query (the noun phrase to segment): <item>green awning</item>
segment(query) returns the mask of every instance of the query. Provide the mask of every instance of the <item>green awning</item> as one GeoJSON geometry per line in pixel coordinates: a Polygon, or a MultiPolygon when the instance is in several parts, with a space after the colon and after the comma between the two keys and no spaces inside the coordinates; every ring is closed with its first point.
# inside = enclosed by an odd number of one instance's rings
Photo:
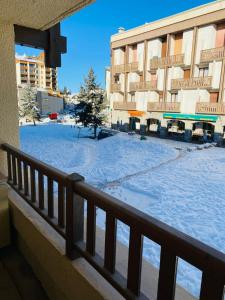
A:
{"type": "Polygon", "coordinates": [[[188,114],[170,113],[164,113],[163,116],[164,119],[173,119],[188,120],[201,121],[205,121],[216,122],[218,120],[218,116],[211,115],[207,115],[197,114],[199,115],[193,114],[188,114]]]}

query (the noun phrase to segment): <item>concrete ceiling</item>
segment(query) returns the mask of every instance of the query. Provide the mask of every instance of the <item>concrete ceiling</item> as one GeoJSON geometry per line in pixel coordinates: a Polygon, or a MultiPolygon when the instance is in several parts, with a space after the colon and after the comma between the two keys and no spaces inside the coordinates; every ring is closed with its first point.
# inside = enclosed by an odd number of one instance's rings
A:
{"type": "Polygon", "coordinates": [[[0,21],[19,25],[36,29],[44,30],[49,28],[60,21],[66,17],[79,10],[85,6],[90,4],[96,0],[0,0],[0,21]]]}

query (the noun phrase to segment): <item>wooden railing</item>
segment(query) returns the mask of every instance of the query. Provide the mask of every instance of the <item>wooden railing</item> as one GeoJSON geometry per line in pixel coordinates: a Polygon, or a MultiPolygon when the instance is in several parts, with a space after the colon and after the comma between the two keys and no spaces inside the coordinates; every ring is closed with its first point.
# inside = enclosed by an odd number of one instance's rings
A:
{"type": "Polygon", "coordinates": [[[141,82],[131,82],[130,85],[130,91],[147,91],[156,90],[157,86],[157,81],[155,80],[151,80],[153,81],[141,82]]]}
{"type": "Polygon", "coordinates": [[[221,103],[216,103],[202,102],[198,102],[196,105],[196,113],[209,114],[221,115],[225,115],[225,104],[221,103]]]}
{"type": "Polygon", "coordinates": [[[125,71],[128,72],[138,72],[139,68],[139,63],[137,62],[131,62],[133,63],[129,63],[125,65],[125,71]]]}
{"type": "Polygon", "coordinates": [[[125,71],[125,65],[123,64],[119,64],[121,65],[114,65],[111,67],[111,71],[113,74],[120,73],[124,73],[125,71]]]}
{"type": "Polygon", "coordinates": [[[48,222],[52,226],[66,239],[66,254],[71,259],[82,256],[111,284],[127,299],[148,299],[140,291],[141,281],[143,240],[144,236],[161,246],[160,265],[158,283],[157,300],[175,300],[176,273],[178,257],[199,269],[203,272],[201,284],[200,300],[222,300],[225,282],[225,254],[218,251],[204,244],[123,202],[85,183],[83,177],[77,174],[68,175],[22,152],[7,144],[2,144],[1,148],[7,152],[8,170],[8,182],[11,187],[48,222]],[[130,227],[130,233],[128,257],[128,269],[126,278],[116,270],[117,220],[130,227]],[[105,249],[103,259],[96,251],[95,243],[96,237],[96,211],[98,207],[106,213],[105,232],[105,249]],[[86,232],[84,230],[84,200],[87,208],[86,232]],[[57,198],[53,191],[57,191],[57,198]]]}
{"type": "Polygon", "coordinates": [[[180,103],[176,102],[148,102],[147,105],[147,111],[158,112],[180,112],[180,103]]]}
{"type": "Polygon", "coordinates": [[[211,88],[212,86],[212,77],[193,77],[195,78],[183,79],[173,79],[171,82],[171,89],[193,89],[200,88],[204,89],[211,88]]]}
{"type": "Polygon", "coordinates": [[[177,55],[173,55],[165,57],[155,57],[150,60],[150,69],[165,68],[163,67],[179,66],[184,64],[184,54],[179,54],[177,55]]]}
{"type": "Polygon", "coordinates": [[[136,110],[136,102],[125,102],[119,101],[121,102],[113,102],[113,108],[116,110],[136,110]]]}
{"type": "Polygon", "coordinates": [[[122,92],[122,87],[120,83],[115,83],[111,85],[111,90],[112,94],[114,92],[122,92]]]}
{"type": "Polygon", "coordinates": [[[218,47],[220,48],[215,48],[204,50],[201,51],[201,55],[200,62],[202,63],[207,62],[211,62],[215,60],[223,60],[221,59],[225,58],[225,48],[223,47],[218,47]]]}
{"type": "Polygon", "coordinates": [[[111,72],[114,74],[118,73],[133,72],[138,72],[139,70],[139,63],[137,62],[132,62],[132,63],[117,65],[113,65],[111,68],[111,72]]]}

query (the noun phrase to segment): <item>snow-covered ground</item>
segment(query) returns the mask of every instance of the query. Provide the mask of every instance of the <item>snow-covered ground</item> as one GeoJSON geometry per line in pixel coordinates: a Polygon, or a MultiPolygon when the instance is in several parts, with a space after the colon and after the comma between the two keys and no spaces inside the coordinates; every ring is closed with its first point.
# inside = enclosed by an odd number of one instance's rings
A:
{"type": "MultiPolygon", "coordinates": [[[[130,136],[120,133],[113,137],[98,141],[82,137],[88,134],[87,129],[82,129],[80,134],[82,138],[78,138],[78,130],[66,125],[48,124],[50,125],[28,126],[21,127],[21,149],[48,163],[69,173],[77,172],[84,176],[86,181],[102,189],[112,195],[156,218],[225,253],[225,193],[225,153],[224,149],[212,147],[208,149],[198,150],[194,146],[179,142],[149,138],[145,141],[141,141],[138,136],[130,136]],[[196,149],[190,153],[187,148],[196,149]]],[[[199,271],[185,263],[181,262],[178,269],[178,282],[194,295],[198,295],[201,275],[199,271]]],[[[159,247],[145,239],[144,244],[144,255],[153,265],[158,266],[159,260],[159,247]]],[[[119,222],[118,231],[118,237],[123,243],[128,244],[129,232],[126,226],[119,222]]],[[[98,224],[104,227],[104,219],[100,211],[98,217],[98,224]]]]}

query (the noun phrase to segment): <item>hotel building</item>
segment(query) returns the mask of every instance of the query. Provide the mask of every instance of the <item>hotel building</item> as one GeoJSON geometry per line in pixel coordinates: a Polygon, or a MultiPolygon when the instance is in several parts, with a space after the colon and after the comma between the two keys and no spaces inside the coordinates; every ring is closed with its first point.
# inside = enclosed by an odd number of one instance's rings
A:
{"type": "Polygon", "coordinates": [[[145,25],[126,31],[121,27],[118,33],[111,37],[111,67],[106,76],[106,83],[112,111],[112,124],[115,128],[119,123],[128,129],[139,129],[143,132],[154,130],[158,130],[162,137],[166,136],[172,123],[177,126],[177,131],[183,132],[185,141],[190,141],[200,123],[203,129],[210,129],[215,140],[223,138],[225,125],[225,12],[225,0],[213,2],[145,25]]]}
{"type": "Polygon", "coordinates": [[[16,55],[16,69],[17,83],[18,87],[22,87],[28,84],[36,88],[46,89],[52,91],[57,91],[58,88],[57,83],[57,68],[49,68],[45,67],[45,62],[44,51],[37,56],[22,56],[16,55]]]}

